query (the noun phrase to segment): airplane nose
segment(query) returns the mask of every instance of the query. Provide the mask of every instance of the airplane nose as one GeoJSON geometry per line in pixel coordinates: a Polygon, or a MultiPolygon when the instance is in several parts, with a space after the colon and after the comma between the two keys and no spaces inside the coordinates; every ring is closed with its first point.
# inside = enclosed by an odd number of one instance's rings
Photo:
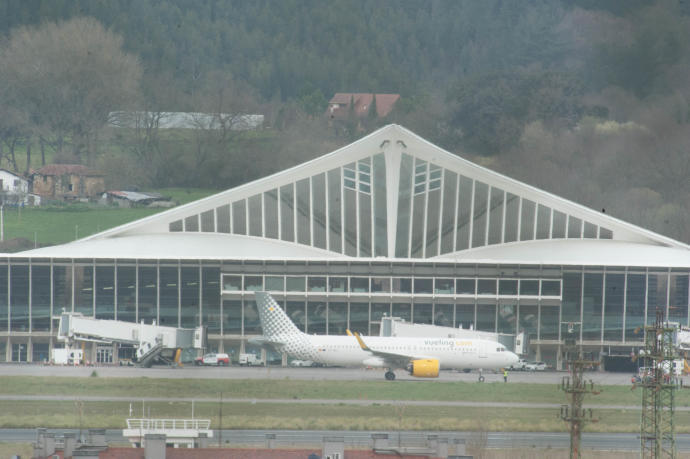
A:
{"type": "Polygon", "coordinates": [[[506,352],[507,355],[506,356],[509,364],[517,363],[519,359],[519,357],[514,353],[510,352],[506,352]]]}

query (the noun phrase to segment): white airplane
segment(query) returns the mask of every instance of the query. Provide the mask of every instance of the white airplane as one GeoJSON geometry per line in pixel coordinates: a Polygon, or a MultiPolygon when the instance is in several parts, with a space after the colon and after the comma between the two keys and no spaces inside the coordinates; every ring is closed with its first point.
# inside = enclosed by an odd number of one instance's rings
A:
{"type": "MultiPolygon", "coordinates": [[[[263,335],[257,342],[271,345],[279,352],[284,352],[297,359],[310,360],[327,365],[348,366],[365,366],[386,368],[385,378],[390,381],[395,379],[394,369],[406,369],[412,376],[426,378],[438,377],[440,369],[488,369],[508,367],[518,361],[518,356],[508,350],[499,342],[477,339],[381,337],[366,337],[366,341],[357,333],[351,334],[348,329],[348,336],[336,335],[307,335],[298,329],[274,299],[267,292],[255,292],[263,335]]],[[[484,379],[480,373],[480,382],[484,379]]]]}

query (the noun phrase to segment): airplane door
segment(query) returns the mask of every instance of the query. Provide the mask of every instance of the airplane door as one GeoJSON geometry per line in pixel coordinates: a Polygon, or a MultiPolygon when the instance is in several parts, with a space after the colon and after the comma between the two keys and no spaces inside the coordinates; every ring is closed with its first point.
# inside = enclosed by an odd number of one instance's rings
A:
{"type": "Polygon", "coordinates": [[[486,348],[484,344],[482,343],[478,345],[478,354],[479,358],[486,358],[488,357],[486,348]]]}

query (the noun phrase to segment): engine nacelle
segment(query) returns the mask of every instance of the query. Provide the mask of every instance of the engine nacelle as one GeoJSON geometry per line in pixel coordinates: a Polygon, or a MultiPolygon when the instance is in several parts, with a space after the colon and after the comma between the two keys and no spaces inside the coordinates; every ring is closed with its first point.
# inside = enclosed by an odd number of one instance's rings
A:
{"type": "Polygon", "coordinates": [[[408,365],[407,370],[412,376],[423,378],[435,378],[439,376],[440,365],[438,359],[421,359],[417,360],[414,360],[408,365]]]}

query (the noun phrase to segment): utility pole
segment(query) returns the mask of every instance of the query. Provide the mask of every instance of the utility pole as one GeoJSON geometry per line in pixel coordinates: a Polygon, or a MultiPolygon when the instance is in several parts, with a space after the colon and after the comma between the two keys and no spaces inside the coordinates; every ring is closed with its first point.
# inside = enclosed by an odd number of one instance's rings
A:
{"type": "Polygon", "coordinates": [[[641,430],[641,458],[675,458],[674,421],[674,392],[676,388],[676,379],[673,368],[673,364],[676,357],[673,342],[676,329],[664,321],[664,310],[657,308],[655,324],[645,327],[645,345],[644,354],[640,356],[645,369],[640,376],[640,384],[643,388],[642,399],[641,430]]]}
{"type": "Polygon", "coordinates": [[[570,459],[579,459],[581,455],[581,436],[584,425],[588,422],[597,422],[598,420],[593,418],[591,409],[586,409],[582,407],[585,395],[589,394],[596,395],[601,392],[594,390],[593,382],[584,380],[583,375],[585,368],[596,366],[600,363],[584,359],[581,346],[576,343],[581,323],[569,322],[567,330],[567,334],[565,338],[565,348],[569,370],[569,376],[563,376],[561,388],[567,395],[570,401],[569,405],[565,404],[561,406],[560,418],[570,424],[570,459]]]}

